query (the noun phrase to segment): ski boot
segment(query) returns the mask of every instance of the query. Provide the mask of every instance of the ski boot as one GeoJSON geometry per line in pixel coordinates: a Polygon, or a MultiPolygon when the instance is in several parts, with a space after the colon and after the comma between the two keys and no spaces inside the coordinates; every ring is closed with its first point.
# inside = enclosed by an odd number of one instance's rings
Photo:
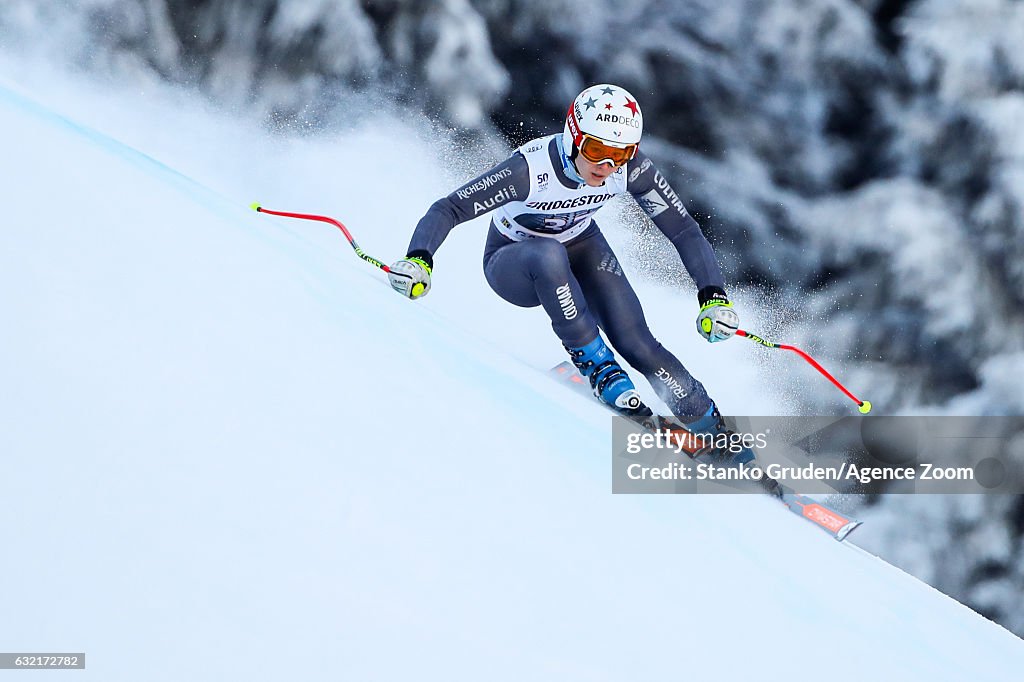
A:
{"type": "Polygon", "coordinates": [[[616,360],[612,353],[599,334],[593,341],[580,348],[565,347],[575,365],[583,376],[589,378],[594,394],[602,401],[616,409],[628,414],[645,408],[632,381],[616,360]]]}
{"type": "Polygon", "coordinates": [[[685,425],[686,430],[699,437],[704,436],[707,440],[707,444],[699,450],[692,454],[695,460],[706,461],[735,466],[743,466],[753,463],[756,458],[751,448],[741,443],[736,443],[736,434],[726,426],[725,422],[713,400],[710,407],[701,418],[685,425]]]}

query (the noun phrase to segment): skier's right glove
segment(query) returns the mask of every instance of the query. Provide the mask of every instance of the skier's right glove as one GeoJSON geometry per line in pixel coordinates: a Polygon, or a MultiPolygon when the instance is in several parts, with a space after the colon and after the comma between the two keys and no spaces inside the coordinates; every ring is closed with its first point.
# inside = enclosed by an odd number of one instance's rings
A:
{"type": "Polygon", "coordinates": [[[419,257],[420,253],[416,252],[404,258],[397,261],[390,266],[389,281],[393,289],[399,293],[411,299],[417,299],[426,295],[429,291],[431,285],[430,280],[432,267],[429,262],[423,258],[419,257]]]}

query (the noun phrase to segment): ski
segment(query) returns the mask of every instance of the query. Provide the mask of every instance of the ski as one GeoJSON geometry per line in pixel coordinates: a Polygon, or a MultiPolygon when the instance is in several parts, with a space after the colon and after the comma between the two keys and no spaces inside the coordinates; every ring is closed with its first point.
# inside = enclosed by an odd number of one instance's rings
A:
{"type": "Polygon", "coordinates": [[[843,541],[854,530],[861,525],[861,521],[846,516],[827,506],[808,497],[794,493],[780,486],[782,490],[780,499],[790,511],[813,523],[839,541],[843,541]]]}
{"type": "MultiPolygon", "coordinates": [[[[809,497],[799,494],[771,479],[767,479],[764,485],[765,493],[783,503],[791,512],[812,523],[838,541],[844,541],[851,532],[861,525],[860,521],[840,513],[826,505],[809,497]]],[[[648,408],[644,407],[639,410],[628,412],[620,410],[597,399],[593,394],[587,380],[579,373],[571,362],[563,361],[547,372],[552,378],[576,392],[589,397],[616,414],[627,418],[650,431],[679,429],[679,425],[670,418],[655,414],[648,408]]]]}

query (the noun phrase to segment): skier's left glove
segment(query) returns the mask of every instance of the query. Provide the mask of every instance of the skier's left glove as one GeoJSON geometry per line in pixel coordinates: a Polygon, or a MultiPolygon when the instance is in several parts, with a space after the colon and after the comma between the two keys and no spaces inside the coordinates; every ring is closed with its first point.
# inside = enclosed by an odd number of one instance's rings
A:
{"type": "Polygon", "coordinates": [[[707,340],[712,343],[728,339],[734,335],[739,326],[738,316],[726,294],[721,288],[714,286],[708,286],[698,291],[698,299],[701,306],[696,322],[698,332],[707,340]]]}
{"type": "Polygon", "coordinates": [[[430,261],[430,255],[425,252],[416,251],[411,253],[406,257],[397,261],[390,266],[389,281],[393,289],[399,293],[411,299],[417,299],[423,297],[429,292],[431,284],[430,280],[432,268],[430,261]]]}

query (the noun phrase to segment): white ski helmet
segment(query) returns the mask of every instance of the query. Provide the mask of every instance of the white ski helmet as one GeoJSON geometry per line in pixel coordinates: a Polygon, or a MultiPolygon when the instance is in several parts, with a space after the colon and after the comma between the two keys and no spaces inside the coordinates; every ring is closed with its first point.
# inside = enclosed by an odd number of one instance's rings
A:
{"type": "Polygon", "coordinates": [[[635,98],[626,89],[610,84],[599,84],[587,88],[576,97],[568,109],[563,135],[563,149],[573,160],[578,152],[594,163],[609,162],[615,165],[621,165],[635,156],[643,129],[643,115],[635,98]]]}

